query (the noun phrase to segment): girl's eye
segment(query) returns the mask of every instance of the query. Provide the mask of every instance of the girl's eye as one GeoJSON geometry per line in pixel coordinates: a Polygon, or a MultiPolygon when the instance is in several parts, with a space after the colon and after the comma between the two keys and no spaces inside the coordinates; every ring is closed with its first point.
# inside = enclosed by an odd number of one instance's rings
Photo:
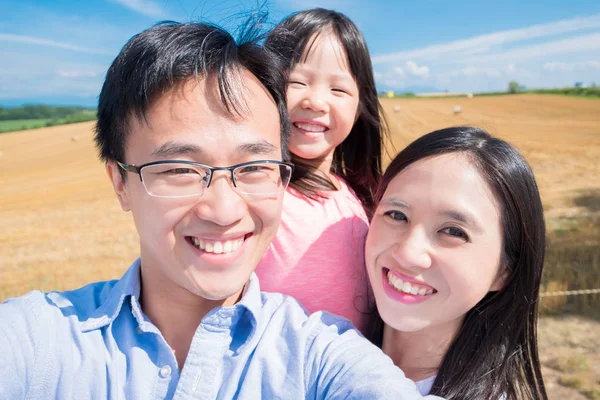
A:
{"type": "Polygon", "coordinates": [[[442,232],[450,236],[464,239],[466,241],[470,240],[469,239],[468,235],[462,230],[460,228],[454,227],[447,227],[449,228],[442,229],[441,233],[442,232]]]}
{"type": "Polygon", "coordinates": [[[345,90],[340,88],[333,88],[332,91],[345,94],[347,94],[349,93],[345,90]]]}
{"type": "Polygon", "coordinates": [[[300,81],[295,80],[293,81],[289,81],[288,84],[291,85],[302,86],[306,86],[305,83],[304,83],[300,81]]]}
{"type": "Polygon", "coordinates": [[[395,221],[407,221],[407,218],[405,214],[399,211],[391,210],[392,211],[387,211],[383,214],[387,217],[390,218],[395,221]]]}

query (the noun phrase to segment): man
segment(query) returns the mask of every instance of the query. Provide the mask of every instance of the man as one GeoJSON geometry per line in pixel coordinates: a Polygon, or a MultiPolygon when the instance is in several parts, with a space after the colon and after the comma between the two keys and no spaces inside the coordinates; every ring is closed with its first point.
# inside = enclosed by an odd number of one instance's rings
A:
{"type": "Polygon", "coordinates": [[[283,192],[292,174],[285,145],[289,129],[285,103],[285,81],[276,58],[252,41],[238,45],[226,32],[208,25],[164,23],[141,33],[128,41],[108,71],[99,102],[96,141],[122,210],[131,211],[140,239],[140,257],[119,281],[94,283],[72,292],[32,293],[0,305],[0,398],[75,398],[148,399],[155,398],[250,399],[267,398],[419,398],[416,388],[382,352],[357,334],[345,320],[319,312],[309,317],[293,299],[279,294],[262,294],[253,271],[276,232],[279,224],[283,192]]]}

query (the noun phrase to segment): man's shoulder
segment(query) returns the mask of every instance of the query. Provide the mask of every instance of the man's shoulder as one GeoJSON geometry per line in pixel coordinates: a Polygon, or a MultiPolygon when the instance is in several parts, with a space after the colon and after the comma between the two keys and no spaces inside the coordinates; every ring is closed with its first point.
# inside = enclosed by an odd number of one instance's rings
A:
{"type": "Polygon", "coordinates": [[[323,335],[333,340],[336,336],[340,336],[346,332],[351,331],[353,335],[361,336],[349,320],[343,317],[323,311],[318,311],[311,314],[293,297],[279,293],[261,292],[264,314],[268,319],[270,324],[280,325],[282,329],[288,332],[293,332],[297,335],[302,337],[309,342],[314,340],[316,336],[323,335]]]}
{"type": "Polygon", "coordinates": [[[45,292],[37,290],[32,291],[22,296],[5,300],[0,306],[0,324],[8,330],[20,328],[32,328],[36,324],[64,318],[75,318],[82,321],[89,317],[91,313],[101,305],[114,285],[118,281],[105,281],[103,282],[95,282],[74,290],[60,292],[56,291],[50,292],[45,292]]]}

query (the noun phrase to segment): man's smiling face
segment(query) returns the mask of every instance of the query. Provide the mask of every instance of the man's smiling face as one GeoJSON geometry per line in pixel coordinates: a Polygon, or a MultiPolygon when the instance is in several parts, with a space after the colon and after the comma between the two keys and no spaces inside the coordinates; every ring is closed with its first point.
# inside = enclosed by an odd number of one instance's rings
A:
{"type": "MultiPolygon", "coordinates": [[[[167,295],[179,292],[183,289],[208,300],[225,300],[225,305],[234,303],[277,231],[281,215],[282,193],[264,197],[251,197],[238,193],[229,182],[229,171],[216,171],[210,185],[201,196],[182,198],[163,198],[149,196],[137,175],[128,173],[125,181],[121,180],[117,165],[112,161],[107,167],[123,210],[132,212],[140,240],[144,287],[160,291],[167,295]]],[[[280,117],[275,103],[266,90],[252,74],[244,70],[242,78],[244,86],[239,93],[248,109],[242,116],[232,115],[223,107],[213,79],[192,80],[161,95],[149,108],[145,120],[131,117],[123,162],[136,165],[163,160],[188,160],[212,166],[228,166],[254,160],[281,160],[280,117]]]]}

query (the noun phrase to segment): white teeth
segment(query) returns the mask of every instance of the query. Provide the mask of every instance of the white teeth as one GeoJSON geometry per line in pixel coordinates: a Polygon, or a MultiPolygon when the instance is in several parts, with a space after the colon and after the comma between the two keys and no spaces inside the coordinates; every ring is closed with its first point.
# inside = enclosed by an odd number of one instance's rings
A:
{"type": "Polygon", "coordinates": [[[215,240],[211,241],[207,241],[200,239],[196,237],[192,237],[192,243],[197,247],[206,252],[217,254],[223,254],[230,253],[239,249],[243,245],[244,239],[242,238],[235,240],[219,241],[215,240]]]}
{"type": "Polygon", "coordinates": [[[305,123],[295,123],[295,126],[300,129],[311,132],[324,132],[327,128],[324,126],[305,123]]]}
{"type": "Polygon", "coordinates": [[[392,273],[391,271],[388,271],[387,276],[388,281],[392,287],[401,292],[413,295],[424,296],[433,294],[433,289],[423,287],[417,284],[403,281],[392,273]]]}

